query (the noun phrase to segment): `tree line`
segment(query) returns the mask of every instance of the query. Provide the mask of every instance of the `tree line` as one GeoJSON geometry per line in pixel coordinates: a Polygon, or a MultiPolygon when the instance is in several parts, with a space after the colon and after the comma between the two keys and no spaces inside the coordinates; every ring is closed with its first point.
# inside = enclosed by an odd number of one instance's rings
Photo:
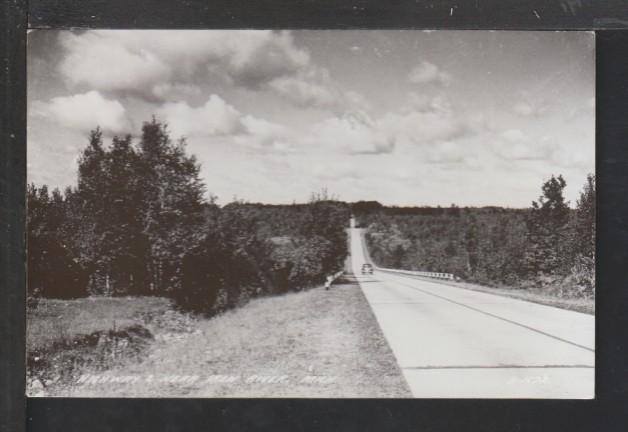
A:
{"type": "Polygon", "coordinates": [[[470,208],[448,207],[386,207],[376,202],[362,202],[352,205],[358,224],[366,229],[366,240],[373,259],[381,266],[403,269],[452,273],[466,280],[483,284],[524,288],[541,288],[563,296],[593,298],[595,289],[595,175],[589,175],[573,210],[563,196],[566,181],[560,176],[553,176],[542,184],[540,197],[526,209],[511,209],[496,207],[470,208]]]}
{"type": "Polygon", "coordinates": [[[172,141],[166,125],[154,119],[144,123],[136,143],[131,136],[115,137],[107,145],[99,128],[92,131],[79,160],[77,185],[61,190],[30,184],[27,189],[28,287],[30,297],[76,298],[91,295],[126,296],[152,295],[169,297],[185,309],[210,314],[239,304],[252,297],[301,289],[323,282],[326,275],[341,269],[348,253],[345,229],[352,212],[365,231],[370,254],[379,265],[414,270],[449,272],[472,282],[520,287],[557,287],[565,295],[592,297],[595,290],[595,176],[589,175],[573,210],[562,196],[566,184],[562,176],[552,177],[542,185],[542,194],[528,209],[438,207],[386,207],[375,201],[344,203],[324,190],[313,194],[305,204],[273,205],[235,201],[219,207],[214,196],[207,194],[196,158],[187,154],[184,139],[172,141]]]}
{"type": "Polygon", "coordinates": [[[122,296],[150,295],[170,297],[184,309],[210,314],[232,307],[254,296],[300,289],[322,282],[326,275],[341,269],[348,252],[345,230],[350,212],[349,206],[330,197],[326,190],[312,195],[307,204],[267,205],[236,201],[220,207],[213,195],[206,197],[206,186],[200,178],[200,167],[194,156],[187,154],[184,139],[173,141],[165,124],[154,119],[144,123],[137,143],[130,135],[114,137],[110,144],[105,144],[100,129],[93,130],[79,160],[77,184],[62,191],[32,184],[27,187],[28,283],[29,295],[59,298],[74,298],[92,295],[122,296]]]}

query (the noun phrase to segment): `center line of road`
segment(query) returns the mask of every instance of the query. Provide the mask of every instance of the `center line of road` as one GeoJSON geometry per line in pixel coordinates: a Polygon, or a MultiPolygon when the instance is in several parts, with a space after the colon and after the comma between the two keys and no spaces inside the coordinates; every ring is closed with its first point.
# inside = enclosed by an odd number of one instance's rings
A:
{"type": "Polygon", "coordinates": [[[498,315],[493,314],[463,303],[461,303],[443,296],[441,296],[394,279],[393,277],[393,282],[398,284],[421,292],[425,294],[430,295],[477,312],[527,329],[562,342],[593,352],[595,352],[595,350],[586,346],[570,341],[535,328],[509,319],[498,315]]]}

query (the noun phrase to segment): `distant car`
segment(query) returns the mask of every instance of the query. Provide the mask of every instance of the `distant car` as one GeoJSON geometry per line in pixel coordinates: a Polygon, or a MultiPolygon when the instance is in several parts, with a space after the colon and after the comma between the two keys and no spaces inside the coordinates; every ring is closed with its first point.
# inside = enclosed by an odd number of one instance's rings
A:
{"type": "Polygon", "coordinates": [[[372,275],[374,271],[373,266],[370,264],[366,263],[364,264],[363,264],[361,268],[361,272],[364,276],[366,274],[370,274],[372,275]]]}

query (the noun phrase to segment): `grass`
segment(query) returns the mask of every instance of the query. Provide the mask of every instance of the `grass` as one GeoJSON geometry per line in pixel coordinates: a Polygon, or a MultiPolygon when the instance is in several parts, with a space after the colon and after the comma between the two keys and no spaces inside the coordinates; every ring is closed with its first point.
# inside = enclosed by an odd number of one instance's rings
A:
{"type": "Polygon", "coordinates": [[[47,396],[55,392],[57,388],[69,385],[83,373],[103,371],[115,366],[138,360],[154,340],[154,334],[161,335],[187,331],[190,326],[190,318],[174,311],[169,300],[163,298],[145,297],[107,298],[103,296],[72,300],[40,299],[35,307],[29,307],[27,311],[27,395],[32,396],[47,396]]]}
{"type": "Polygon", "coordinates": [[[149,397],[412,397],[393,355],[358,285],[341,281],[326,292],[323,287],[280,296],[255,299],[240,308],[209,319],[200,319],[194,322],[194,329],[182,337],[173,339],[156,338],[143,360],[115,367],[96,379],[58,388],[52,396],[149,397]]]}
{"type": "Polygon", "coordinates": [[[39,299],[37,307],[27,309],[26,347],[28,351],[42,350],[61,340],[70,340],[97,332],[123,328],[142,323],[150,315],[160,315],[171,309],[170,301],[164,298],[152,297],[123,297],[119,298],[99,297],[90,297],[81,299],[71,300],[39,299]]]}
{"type": "Polygon", "coordinates": [[[588,298],[568,298],[557,295],[551,290],[547,288],[534,288],[518,289],[510,287],[492,287],[466,282],[446,281],[428,278],[429,282],[440,283],[466,289],[504,296],[568,310],[571,310],[592,315],[595,315],[595,300],[588,298]]]}

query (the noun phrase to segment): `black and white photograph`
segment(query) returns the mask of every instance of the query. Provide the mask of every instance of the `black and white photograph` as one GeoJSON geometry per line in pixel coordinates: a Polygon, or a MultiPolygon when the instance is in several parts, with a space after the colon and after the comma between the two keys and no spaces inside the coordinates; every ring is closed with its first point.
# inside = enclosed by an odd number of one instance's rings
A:
{"type": "Polygon", "coordinates": [[[315,30],[38,30],[29,31],[27,41],[27,214],[26,395],[30,397],[115,398],[354,398],[591,399],[595,397],[595,246],[596,242],[595,109],[595,33],[587,31],[315,30]]]}

